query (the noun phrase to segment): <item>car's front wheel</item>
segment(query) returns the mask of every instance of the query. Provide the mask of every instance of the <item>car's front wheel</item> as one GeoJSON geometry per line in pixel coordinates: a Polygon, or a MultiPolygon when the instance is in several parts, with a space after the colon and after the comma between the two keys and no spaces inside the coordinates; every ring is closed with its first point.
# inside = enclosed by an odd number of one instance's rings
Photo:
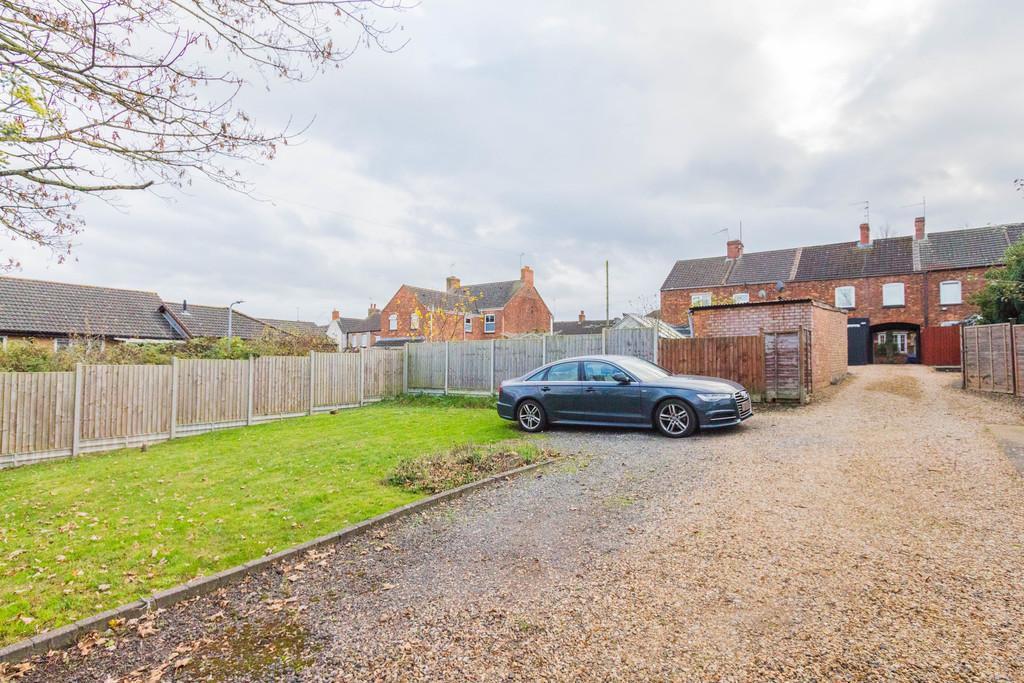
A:
{"type": "Polygon", "coordinates": [[[679,438],[691,435],[697,429],[697,419],[693,408],[683,401],[678,399],[669,399],[658,405],[654,420],[656,429],[664,435],[673,438],[679,438]]]}
{"type": "Polygon", "coordinates": [[[525,400],[519,406],[517,410],[517,420],[521,430],[531,433],[541,432],[546,426],[547,421],[545,413],[542,406],[537,401],[531,400],[525,400]]]}

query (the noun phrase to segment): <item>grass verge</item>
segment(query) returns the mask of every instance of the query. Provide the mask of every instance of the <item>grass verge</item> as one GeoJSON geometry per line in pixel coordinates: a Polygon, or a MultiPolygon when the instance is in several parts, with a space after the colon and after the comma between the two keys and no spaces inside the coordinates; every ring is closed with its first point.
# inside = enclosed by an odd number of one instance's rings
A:
{"type": "Polygon", "coordinates": [[[491,410],[462,408],[463,402],[444,399],[393,401],[365,408],[211,433],[156,445],[144,452],[134,449],[0,472],[0,646],[108,609],[203,575],[207,575],[339,529],[425,496],[426,488],[389,485],[385,482],[402,462],[472,443],[482,446],[508,441],[518,433],[491,410]]]}
{"type": "Polygon", "coordinates": [[[464,444],[447,451],[403,460],[385,480],[386,484],[410,491],[432,494],[458,487],[484,478],[520,467],[553,458],[555,453],[532,443],[519,441],[489,445],[473,444],[464,444]]]}

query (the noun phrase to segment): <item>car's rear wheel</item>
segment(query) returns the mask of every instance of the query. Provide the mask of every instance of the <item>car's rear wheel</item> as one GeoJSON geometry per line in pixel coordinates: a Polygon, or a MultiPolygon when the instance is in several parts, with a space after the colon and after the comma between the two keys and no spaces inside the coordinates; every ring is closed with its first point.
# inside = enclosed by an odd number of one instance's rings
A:
{"type": "Polygon", "coordinates": [[[531,433],[541,432],[546,426],[547,420],[543,407],[537,401],[531,400],[525,400],[518,406],[517,413],[517,420],[521,430],[531,433]]]}
{"type": "Polygon", "coordinates": [[[669,399],[659,404],[656,411],[654,421],[659,432],[666,436],[673,438],[682,438],[690,435],[697,429],[697,421],[695,411],[685,402],[678,399],[669,399]]]}

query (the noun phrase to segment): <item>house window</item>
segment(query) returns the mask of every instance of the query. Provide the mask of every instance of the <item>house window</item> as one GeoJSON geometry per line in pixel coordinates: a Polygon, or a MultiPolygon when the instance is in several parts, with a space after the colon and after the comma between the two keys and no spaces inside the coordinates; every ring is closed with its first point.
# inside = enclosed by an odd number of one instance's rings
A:
{"type": "Polygon", "coordinates": [[[397,330],[398,323],[398,319],[397,314],[393,314],[389,315],[389,330],[393,331],[397,330]]]}
{"type": "Polygon", "coordinates": [[[852,286],[843,286],[835,288],[835,304],[837,308],[851,309],[855,307],[855,288],[852,286]]]}
{"type": "Polygon", "coordinates": [[[410,329],[415,330],[419,330],[419,315],[417,312],[413,312],[410,317],[410,329]]]}
{"type": "Polygon", "coordinates": [[[883,285],[883,306],[903,306],[905,303],[904,283],[888,283],[883,285]]]}
{"type": "Polygon", "coordinates": [[[733,294],[732,299],[733,303],[740,304],[749,303],[750,299],[749,293],[744,292],[742,293],[737,293],[733,294]]]}
{"type": "Polygon", "coordinates": [[[495,333],[495,314],[486,314],[484,317],[484,333],[495,333]]]}
{"type": "Polygon", "coordinates": [[[712,303],[712,296],[710,292],[706,292],[702,293],[691,294],[691,307],[695,307],[710,306],[712,303]]]}
{"type": "Polygon", "coordinates": [[[897,353],[903,354],[907,354],[907,333],[903,332],[894,332],[897,353]]]}
{"type": "Polygon", "coordinates": [[[364,347],[368,347],[369,345],[369,334],[365,332],[362,336],[362,346],[364,347]]]}
{"type": "Polygon", "coordinates": [[[68,338],[54,338],[53,342],[55,351],[61,351],[69,349],[71,346],[71,340],[68,338]]]}
{"type": "Polygon", "coordinates": [[[464,321],[464,331],[470,333],[472,332],[472,318],[469,316],[465,316],[464,321]]]}
{"type": "Polygon", "coordinates": [[[7,351],[8,340],[8,336],[0,336],[0,349],[5,352],[7,351]]]}
{"type": "Polygon", "coordinates": [[[940,305],[954,305],[962,303],[962,286],[960,281],[945,281],[940,283],[940,305]]]}

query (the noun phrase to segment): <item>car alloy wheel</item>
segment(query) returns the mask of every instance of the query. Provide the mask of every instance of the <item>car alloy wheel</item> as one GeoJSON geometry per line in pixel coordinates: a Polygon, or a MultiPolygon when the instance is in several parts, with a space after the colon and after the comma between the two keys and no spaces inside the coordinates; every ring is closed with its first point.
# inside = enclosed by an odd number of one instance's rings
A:
{"type": "Polygon", "coordinates": [[[541,405],[534,401],[529,400],[523,402],[518,409],[518,421],[520,426],[524,431],[531,432],[537,432],[543,429],[545,422],[545,417],[541,405]]]}
{"type": "Polygon", "coordinates": [[[670,400],[665,402],[659,407],[656,418],[659,430],[667,436],[676,438],[687,436],[695,430],[695,416],[689,406],[678,400],[670,400]]]}

